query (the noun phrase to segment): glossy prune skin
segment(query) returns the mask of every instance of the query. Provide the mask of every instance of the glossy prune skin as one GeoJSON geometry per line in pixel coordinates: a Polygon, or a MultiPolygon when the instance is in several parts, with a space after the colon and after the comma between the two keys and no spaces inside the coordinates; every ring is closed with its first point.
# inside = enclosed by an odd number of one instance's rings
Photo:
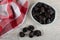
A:
{"type": "Polygon", "coordinates": [[[22,29],[24,30],[23,31],[24,33],[28,31],[28,28],[26,27],[22,29]]]}
{"type": "Polygon", "coordinates": [[[20,32],[19,35],[20,37],[24,37],[25,36],[24,32],[20,32]]]}
{"type": "Polygon", "coordinates": [[[34,32],[32,30],[29,34],[29,37],[32,38],[34,37],[34,32]]]}
{"type": "Polygon", "coordinates": [[[34,33],[34,35],[38,37],[39,36],[41,36],[41,31],[39,30],[35,30],[34,33]]]}
{"type": "Polygon", "coordinates": [[[34,30],[34,26],[33,25],[29,25],[28,28],[29,31],[33,31],[34,30]]]}
{"type": "Polygon", "coordinates": [[[38,2],[32,9],[32,15],[35,20],[42,24],[48,24],[52,22],[53,22],[53,21],[55,18],[55,10],[50,6],[44,3],[38,2]]]}

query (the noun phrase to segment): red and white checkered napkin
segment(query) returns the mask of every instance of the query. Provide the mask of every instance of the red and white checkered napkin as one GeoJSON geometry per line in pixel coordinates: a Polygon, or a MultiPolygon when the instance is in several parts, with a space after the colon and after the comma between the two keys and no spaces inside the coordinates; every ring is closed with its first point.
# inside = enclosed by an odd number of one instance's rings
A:
{"type": "Polygon", "coordinates": [[[28,0],[1,0],[0,3],[0,11],[1,9],[0,14],[0,36],[7,32],[16,27],[23,22],[24,19],[27,11],[28,9],[28,0]]]}

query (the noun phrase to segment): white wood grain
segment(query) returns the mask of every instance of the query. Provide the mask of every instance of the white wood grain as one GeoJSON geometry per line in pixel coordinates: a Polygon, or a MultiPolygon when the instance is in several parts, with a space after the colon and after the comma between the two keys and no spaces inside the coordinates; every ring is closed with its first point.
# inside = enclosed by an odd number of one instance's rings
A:
{"type": "MultiPolygon", "coordinates": [[[[15,30],[10,32],[10,33],[4,35],[0,40],[60,40],[60,0],[29,0],[30,4],[34,3],[38,1],[43,2],[47,4],[48,4],[54,8],[56,12],[56,16],[54,22],[50,24],[46,25],[43,25],[35,23],[31,18],[29,14],[29,13],[28,11],[27,17],[24,23],[24,24],[17,28],[15,28],[15,30]],[[42,34],[42,36],[40,37],[36,37],[32,38],[26,37],[22,38],[18,36],[18,34],[22,29],[24,27],[30,25],[30,24],[34,25],[36,29],[41,30],[42,34]]],[[[31,6],[30,7],[31,9],[31,6]]]]}

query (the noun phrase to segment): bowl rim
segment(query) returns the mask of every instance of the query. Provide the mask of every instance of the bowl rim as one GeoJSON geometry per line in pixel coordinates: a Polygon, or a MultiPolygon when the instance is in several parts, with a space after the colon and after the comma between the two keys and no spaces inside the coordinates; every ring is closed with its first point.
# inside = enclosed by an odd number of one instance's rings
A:
{"type": "MultiPolygon", "coordinates": [[[[42,23],[40,23],[34,19],[34,17],[32,15],[32,10],[35,6],[36,4],[40,2],[39,0],[38,2],[34,3],[31,8],[30,11],[30,15],[34,22],[35,22],[40,25],[42,23]]],[[[54,9],[53,6],[52,8],[54,9]]],[[[43,3],[42,1],[41,3],[43,3]]],[[[45,25],[44,23],[43,25],[45,25]]],[[[47,5],[48,5],[48,4],[47,3],[47,5]]],[[[54,19],[55,19],[55,18],[54,17],[54,19]]],[[[46,25],[47,25],[47,24],[46,23],[46,25]]]]}
{"type": "Polygon", "coordinates": [[[33,18],[32,14],[32,10],[34,7],[38,2],[37,2],[33,4],[30,10],[30,15],[34,22],[36,22],[37,24],[41,24],[33,18]]]}

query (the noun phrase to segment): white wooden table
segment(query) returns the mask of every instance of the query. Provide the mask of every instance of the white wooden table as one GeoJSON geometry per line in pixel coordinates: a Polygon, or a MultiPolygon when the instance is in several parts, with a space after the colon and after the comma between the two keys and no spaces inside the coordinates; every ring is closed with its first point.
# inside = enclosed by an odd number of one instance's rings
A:
{"type": "MultiPolygon", "coordinates": [[[[14,29],[16,30],[11,31],[3,36],[3,37],[0,38],[0,40],[60,40],[60,0],[29,0],[30,4],[30,5],[38,1],[43,2],[47,4],[48,4],[54,8],[56,12],[56,16],[54,22],[50,24],[46,25],[43,25],[35,23],[31,18],[29,14],[29,12],[28,12],[25,22],[22,24],[24,25],[22,25],[17,28],[14,29]],[[22,30],[22,28],[26,26],[31,25],[31,24],[35,26],[36,29],[41,30],[42,34],[42,36],[40,37],[36,37],[30,38],[27,36],[23,38],[19,37],[18,33],[22,30]]],[[[31,9],[31,6],[30,7],[31,9]]]]}

